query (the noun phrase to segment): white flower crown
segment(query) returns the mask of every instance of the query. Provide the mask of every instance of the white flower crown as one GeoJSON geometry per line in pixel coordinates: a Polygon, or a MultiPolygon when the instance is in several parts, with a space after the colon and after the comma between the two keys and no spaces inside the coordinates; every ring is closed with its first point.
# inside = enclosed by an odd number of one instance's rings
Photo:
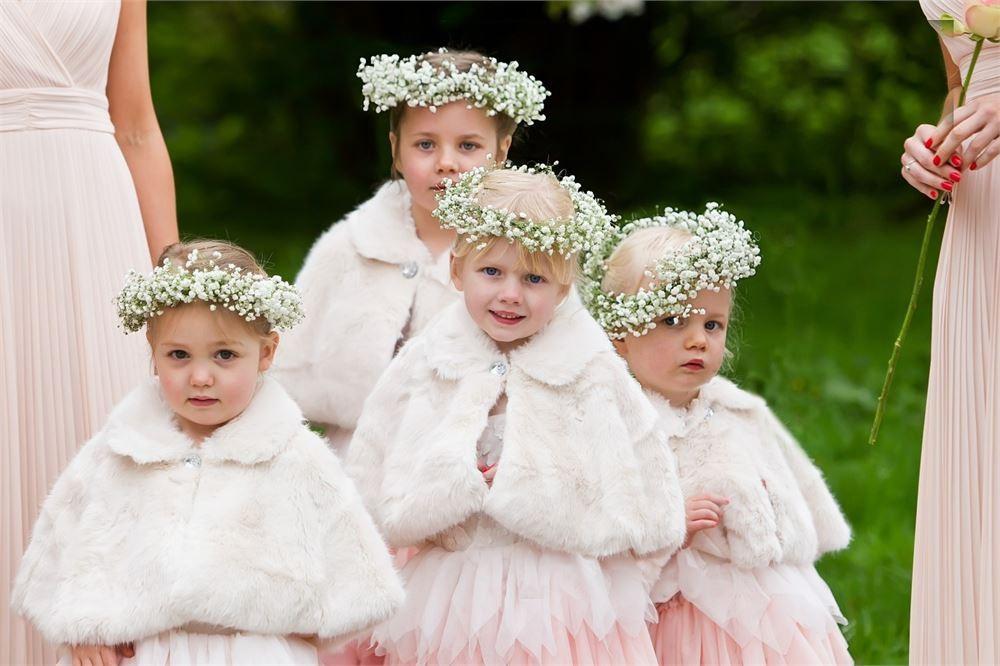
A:
{"type": "MultiPolygon", "coordinates": [[[[473,63],[468,71],[461,71],[452,60],[446,59],[437,66],[425,60],[423,55],[401,58],[397,54],[372,56],[370,65],[362,58],[357,74],[363,83],[364,109],[374,106],[377,112],[385,111],[403,103],[409,106],[424,106],[434,113],[438,107],[459,100],[467,100],[470,108],[485,108],[488,115],[505,114],[518,123],[532,124],[546,119],[542,112],[545,99],[550,93],[539,80],[519,69],[516,61],[504,63],[490,57],[488,67],[473,63]]],[[[441,48],[438,53],[446,54],[448,50],[441,48]]]]}
{"type": "Polygon", "coordinates": [[[137,332],[154,316],[162,315],[165,309],[199,300],[209,303],[213,312],[219,305],[251,322],[263,316],[275,330],[292,329],[303,317],[301,298],[296,288],[276,275],[270,277],[247,272],[231,264],[225,267],[215,266],[215,260],[221,258],[221,253],[214,252],[208,269],[188,270],[198,258],[198,250],[192,250],[184,266],[174,266],[168,257],[147,276],[130,270],[123,288],[116,300],[121,323],[126,332],[137,332]]]}
{"type": "Polygon", "coordinates": [[[742,222],[713,202],[707,204],[703,214],[666,208],[662,216],[638,219],[627,224],[586,263],[581,283],[581,297],[593,316],[612,338],[621,339],[630,333],[638,337],[655,327],[657,320],[666,316],[687,317],[694,313],[704,314],[689,303],[700,291],[708,289],[716,291],[733,286],[740,280],[754,275],[761,261],[760,250],[751,233],[742,222]],[[673,227],[688,231],[693,237],[682,246],[659,259],[645,274],[650,280],[649,284],[634,294],[604,292],[602,285],[607,269],[607,261],[617,246],[632,233],[641,229],[660,226],[673,227]]]}
{"type": "Polygon", "coordinates": [[[484,238],[499,237],[518,242],[531,252],[558,253],[568,258],[574,255],[587,256],[591,249],[603,246],[614,233],[614,218],[592,192],[583,191],[572,175],[557,178],[551,166],[512,166],[508,164],[500,168],[531,174],[550,174],[570,196],[574,211],[570,219],[531,220],[526,215],[479,204],[477,198],[483,179],[490,170],[484,167],[478,167],[462,174],[457,181],[448,181],[444,192],[437,196],[438,206],[433,213],[439,220],[442,227],[452,229],[471,243],[484,238]]]}

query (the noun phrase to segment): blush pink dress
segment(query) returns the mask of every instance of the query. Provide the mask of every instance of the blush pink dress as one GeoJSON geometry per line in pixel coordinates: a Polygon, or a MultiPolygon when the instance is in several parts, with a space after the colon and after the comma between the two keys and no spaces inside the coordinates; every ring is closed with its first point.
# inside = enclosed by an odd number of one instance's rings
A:
{"type": "Polygon", "coordinates": [[[128,269],[149,271],[150,263],[137,197],[130,173],[113,134],[105,92],[109,60],[119,18],[119,2],[53,2],[38,0],[0,0],[0,397],[0,664],[53,664],[56,654],[8,608],[10,589],[40,505],[56,477],[84,441],[102,425],[108,412],[148,371],[148,349],[142,336],[125,337],[118,329],[113,299],[128,269]]]}
{"type": "MultiPolygon", "coordinates": [[[[1000,662],[1000,422],[1000,166],[996,161],[977,171],[964,171],[949,209],[934,287],[932,350],[920,471],[911,598],[910,661],[916,664],[992,664],[1000,662]]],[[[985,43],[974,71],[966,102],[987,94],[1000,93],[1000,44],[985,43]]],[[[967,38],[944,37],[944,44],[965,78],[975,44],[967,38]]],[[[963,0],[920,0],[927,20],[938,20],[944,11],[958,17],[964,16],[963,0]]]]}

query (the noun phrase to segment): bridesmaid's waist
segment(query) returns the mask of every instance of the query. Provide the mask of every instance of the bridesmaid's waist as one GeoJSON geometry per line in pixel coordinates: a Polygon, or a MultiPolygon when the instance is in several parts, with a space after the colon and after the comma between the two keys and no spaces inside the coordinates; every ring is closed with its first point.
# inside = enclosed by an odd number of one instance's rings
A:
{"type": "Polygon", "coordinates": [[[114,133],[114,128],[109,115],[107,98],[103,95],[83,88],[40,88],[0,89],[0,132],[57,129],[76,129],[114,133]]]}

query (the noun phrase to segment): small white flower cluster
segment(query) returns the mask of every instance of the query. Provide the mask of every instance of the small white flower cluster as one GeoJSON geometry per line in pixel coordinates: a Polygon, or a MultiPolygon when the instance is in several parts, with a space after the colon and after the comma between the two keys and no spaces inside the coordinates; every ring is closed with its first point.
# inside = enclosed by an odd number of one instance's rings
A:
{"type": "MultiPolygon", "coordinates": [[[[505,114],[518,123],[532,124],[546,119],[542,112],[545,99],[550,93],[539,80],[520,70],[517,62],[503,63],[491,58],[488,68],[474,63],[468,71],[460,71],[455,63],[447,59],[437,66],[425,60],[423,56],[412,56],[406,59],[394,54],[373,56],[370,64],[362,58],[357,75],[363,81],[364,110],[373,105],[378,113],[404,103],[411,107],[418,106],[426,107],[433,113],[439,107],[458,100],[466,100],[469,108],[485,108],[488,115],[505,114]]],[[[440,49],[439,53],[446,54],[447,49],[440,49]]]]}
{"type": "Polygon", "coordinates": [[[552,175],[569,195],[573,203],[574,213],[570,219],[544,220],[533,220],[522,214],[479,204],[477,198],[484,176],[490,171],[484,167],[475,168],[462,175],[458,181],[448,182],[445,192],[437,196],[438,206],[434,212],[442,227],[452,229],[471,243],[484,238],[496,237],[518,242],[531,252],[558,253],[567,258],[577,255],[584,257],[590,256],[593,249],[603,247],[615,232],[615,219],[591,191],[583,191],[572,175],[557,178],[551,166],[512,166],[508,164],[501,168],[532,174],[544,173],[552,175]]]}
{"type": "Polygon", "coordinates": [[[270,277],[246,272],[231,264],[225,267],[216,266],[214,260],[222,256],[216,251],[207,270],[188,270],[198,258],[198,250],[193,250],[184,266],[174,266],[168,257],[146,277],[131,270],[126,279],[126,283],[116,300],[121,323],[126,332],[137,332],[154,316],[162,315],[165,309],[199,300],[208,303],[213,311],[220,305],[250,322],[262,316],[277,330],[288,330],[304,318],[301,298],[296,288],[276,275],[270,277]]]}
{"type": "Polygon", "coordinates": [[[657,320],[667,316],[684,317],[701,312],[694,309],[689,301],[697,297],[698,292],[708,289],[715,291],[733,286],[740,280],[754,275],[761,261],[760,250],[751,233],[742,222],[713,202],[707,204],[703,215],[666,208],[663,215],[639,219],[625,225],[594,259],[586,263],[581,286],[581,296],[591,313],[612,338],[620,339],[631,333],[638,337],[655,327],[657,320]],[[650,283],[635,294],[608,293],[601,289],[608,259],[619,244],[632,233],[640,229],[661,226],[675,227],[688,231],[693,237],[675,251],[659,259],[646,273],[650,283]]]}

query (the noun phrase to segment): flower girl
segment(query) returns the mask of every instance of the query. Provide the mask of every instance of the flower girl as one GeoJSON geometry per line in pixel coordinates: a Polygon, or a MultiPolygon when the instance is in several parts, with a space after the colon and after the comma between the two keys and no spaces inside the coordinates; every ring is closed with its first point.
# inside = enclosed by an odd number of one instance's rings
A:
{"type": "Polygon", "coordinates": [[[302,407],[307,419],[324,426],[332,442],[340,449],[350,439],[364,400],[403,342],[417,333],[444,307],[458,299],[448,274],[449,249],[456,235],[453,229],[442,228],[432,213],[445,180],[452,180],[473,167],[505,162],[517,126],[543,120],[542,107],[548,92],[536,79],[519,70],[516,62],[506,63],[471,52],[450,52],[444,49],[416,56],[380,55],[359,67],[365,106],[389,112],[389,141],[392,153],[393,179],[381,186],[374,196],[316,240],[296,281],[311,317],[287,338],[276,361],[276,375],[302,407]]]}
{"type": "Polygon", "coordinates": [[[684,546],[666,565],[653,592],[660,619],[651,632],[661,664],[832,664],[852,661],[836,621],[844,622],[832,594],[812,565],[822,553],[847,547],[851,531],[820,473],[762,399],[717,376],[724,359],[735,283],[754,274],[761,258],[749,230],[714,203],[701,215],[667,209],[664,215],[632,222],[605,246],[607,261],[590,261],[582,296],[596,318],[602,324],[659,411],[661,425],[678,460],[680,480],[686,500],[688,534],[684,546]]]}
{"type": "Polygon", "coordinates": [[[659,558],[655,571],[684,538],[683,508],[672,455],[656,427],[656,413],[600,328],[571,294],[579,253],[611,232],[611,220],[600,203],[568,177],[559,180],[547,169],[474,169],[446,190],[436,213],[444,225],[459,232],[451,261],[451,278],[464,296],[403,348],[370,395],[348,451],[348,467],[391,546],[420,548],[402,571],[408,595],[402,610],[375,631],[375,639],[389,664],[652,663],[654,658],[645,620],[650,604],[643,566],[659,558]]]}
{"type": "Polygon", "coordinates": [[[117,665],[115,647],[134,642],[134,657],[125,664],[317,664],[316,643],[345,640],[390,616],[402,603],[403,591],[384,544],[353,485],[324,441],[305,427],[300,410],[279,384],[265,376],[278,343],[277,329],[288,329],[302,318],[297,291],[278,277],[268,277],[246,251],[222,242],[204,241],[170,246],[150,276],[131,275],[117,302],[125,330],[137,331],[145,325],[156,377],[133,391],[114,410],[104,428],[85,445],[58,480],[45,503],[21,566],[13,595],[15,609],[28,618],[50,642],[68,645],[65,664],[117,665]]]}

